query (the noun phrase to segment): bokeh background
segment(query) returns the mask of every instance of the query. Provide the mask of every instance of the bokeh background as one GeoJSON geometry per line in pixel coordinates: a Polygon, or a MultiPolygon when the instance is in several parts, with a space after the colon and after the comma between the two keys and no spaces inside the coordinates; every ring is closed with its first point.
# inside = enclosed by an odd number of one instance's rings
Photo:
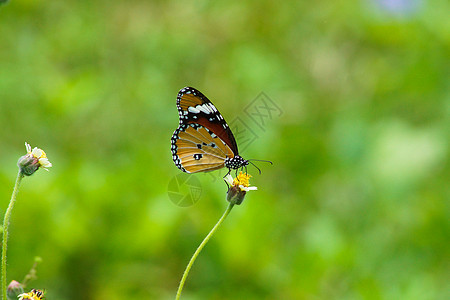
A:
{"type": "MultiPolygon", "coordinates": [[[[252,182],[260,190],[248,194],[242,206],[236,206],[195,263],[185,287],[182,299],[449,299],[449,152],[449,5],[448,1],[404,0],[316,1],[26,1],[11,1],[0,7],[0,183],[1,213],[7,208],[17,171],[16,160],[25,153],[24,141],[44,149],[54,166],[49,172],[41,171],[24,179],[12,217],[8,253],[8,280],[22,280],[38,255],[43,259],[29,288],[46,289],[47,299],[172,299],[189,257],[226,208],[224,172],[195,175],[201,186],[201,197],[195,205],[180,208],[168,199],[168,183],[180,173],[171,160],[170,137],[178,122],[175,98],[180,88],[190,85],[199,89],[211,99],[229,122],[238,117],[258,137],[240,152],[246,158],[269,159],[275,164],[258,163],[262,176],[251,166],[252,182]],[[267,118],[263,128],[257,126],[245,110],[263,91],[282,111],[267,118]]],[[[249,137],[244,134],[237,137],[239,144],[249,137]]]]}

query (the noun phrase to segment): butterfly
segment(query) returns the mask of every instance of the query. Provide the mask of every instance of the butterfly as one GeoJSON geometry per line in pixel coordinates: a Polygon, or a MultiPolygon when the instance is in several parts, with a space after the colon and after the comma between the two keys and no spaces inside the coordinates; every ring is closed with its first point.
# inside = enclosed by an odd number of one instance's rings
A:
{"type": "Polygon", "coordinates": [[[210,100],[197,89],[190,87],[185,87],[179,91],[177,98],[177,107],[179,115],[179,126],[174,132],[171,139],[171,149],[173,161],[178,168],[184,172],[189,173],[206,172],[216,170],[225,167],[229,169],[238,169],[248,165],[249,161],[242,158],[239,154],[237,144],[232,132],[229,126],[220,113],[210,100]]]}

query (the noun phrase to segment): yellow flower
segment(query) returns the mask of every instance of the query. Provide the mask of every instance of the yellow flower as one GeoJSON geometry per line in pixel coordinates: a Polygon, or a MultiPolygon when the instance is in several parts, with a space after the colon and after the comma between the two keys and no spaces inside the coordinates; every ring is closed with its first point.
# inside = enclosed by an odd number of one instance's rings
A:
{"type": "Polygon", "coordinates": [[[227,193],[227,199],[228,201],[238,205],[241,204],[247,192],[253,190],[257,190],[257,187],[251,187],[249,183],[250,175],[246,173],[240,172],[238,176],[233,179],[229,173],[224,179],[230,186],[227,193]]]}
{"type": "Polygon", "coordinates": [[[32,175],[35,171],[41,167],[48,171],[47,167],[48,168],[52,167],[51,163],[48,159],[45,152],[41,149],[36,147],[32,149],[30,145],[25,142],[26,150],[27,150],[27,154],[21,157],[18,162],[18,166],[23,174],[28,176],[32,175]]]}
{"type": "Polygon", "coordinates": [[[42,291],[34,289],[33,289],[28,293],[24,293],[19,295],[18,294],[19,300],[40,300],[44,298],[44,294],[42,291]]]}

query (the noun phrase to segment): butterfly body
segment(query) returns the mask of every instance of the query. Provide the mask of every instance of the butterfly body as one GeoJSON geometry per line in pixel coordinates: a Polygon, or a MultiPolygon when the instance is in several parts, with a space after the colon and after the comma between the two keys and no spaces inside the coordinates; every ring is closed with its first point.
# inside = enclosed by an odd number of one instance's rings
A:
{"type": "Polygon", "coordinates": [[[171,145],[172,157],[176,166],[183,171],[189,173],[206,172],[216,170],[225,167],[229,169],[238,169],[248,165],[248,161],[244,159],[239,155],[236,141],[228,125],[221,114],[208,98],[199,91],[191,87],[187,87],[180,90],[177,97],[177,106],[179,114],[179,126],[175,131],[171,139],[171,145]]]}

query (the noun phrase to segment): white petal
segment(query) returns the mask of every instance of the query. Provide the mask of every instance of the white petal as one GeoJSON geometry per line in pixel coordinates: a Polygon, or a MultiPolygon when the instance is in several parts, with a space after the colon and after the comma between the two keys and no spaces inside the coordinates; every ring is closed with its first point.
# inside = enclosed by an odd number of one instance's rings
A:
{"type": "Polygon", "coordinates": [[[26,149],[28,153],[31,153],[31,148],[30,143],[29,145],[26,141],[25,143],[26,149]]]}
{"type": "Polygon", "coordinates": [[[224,178],[224,181],[228,183],[229,185],[233,185],[233,179],[231,175],[230,174],[226,174],[228,175],[224,178]]]}
{"type": "Polygon", "coordinates": [[[39,158],[43,155],[43,151],[39,148],[35,147],[32,151],[33,156],[34,156],[38,158],[39,158]]]}
{"type": "Polygon", "coordinates": [[[239,187],[242,191],[246,191],[247,192],[251,190],[257,190],[257,187],[254,186],[250,187],[246,187],[242,185],[239,185],[239,187]]]}
{"type": "Polygon", "coordinates": [[[46,158],[40,158],[39,161],[40,165],[45,168],[47,168],[52,167],[52,165],[50,161],[46,158]]]}

